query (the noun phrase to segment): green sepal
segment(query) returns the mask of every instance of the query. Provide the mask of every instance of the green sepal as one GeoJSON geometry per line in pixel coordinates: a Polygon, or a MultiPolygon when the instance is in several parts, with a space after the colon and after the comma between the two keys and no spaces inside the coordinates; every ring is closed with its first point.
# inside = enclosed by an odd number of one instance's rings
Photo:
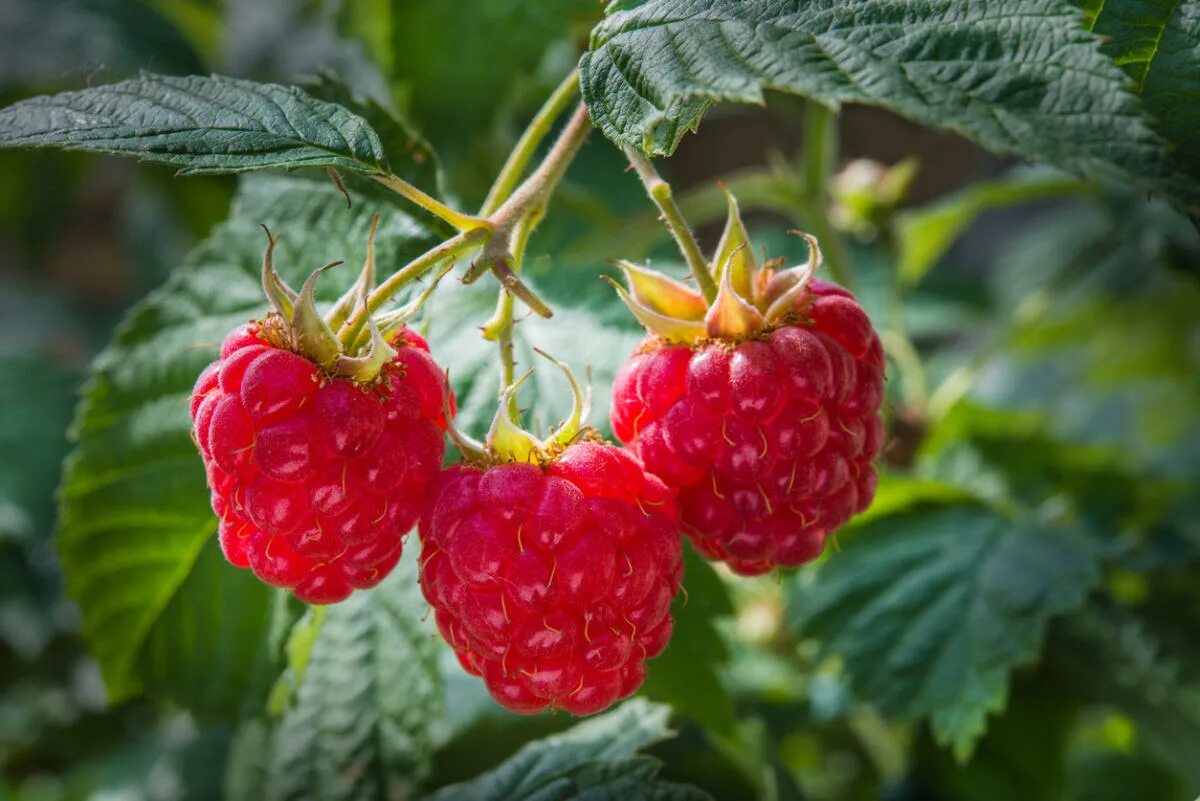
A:
{"type": "Polygon", "coordinates": [[[733,288],[744,298],[753,303],[755,299],[753,295],[753,276],[757,268],[757,264],[747,231],[740,215],[740,210],[736,199],[723,183],[721,188],[727,198],[728,210],[726,225],[714,254],[713,265],[716,270],[715,280],[719,287],[725,273],[730,271],[733,288]]]}
{"type": "Polygon", "coordinates": [[[627,280],[629,293],[642,306],[664,316],[684,320],[703,320],[707,306],[702,295],[679,281],[623,260],[613,262],[624,271],[627,280]]]}
{"type": "Polygon", "coordinates": [[[613,286],[621,299],[643,326],[651,332],[670,342],[689,343],[706,336],[706,327],[704,322],[671,318],[647,308],[632,298],[621,285],[607,276],[601,276],[613,286]]]}
{"type": "Polygon", "coordinates": [[[765,327],[764,317],[755,307],[740,296],[733,286],[732,280],[733,270],[727,270],[722,273],[716,298],[706,314],[704,326],[707,335],[712,338],[731,339],[739,339],[752,336],[762,331],[765,327]]]}
{"type": "Polygon", "coordinates": [[[368,314],[366,323],[370,336],[370,341],[366,351],[362,356],[353,357],[345,355],[337,355],[335,368],[338,375],[363,383],[374,381],[378,377],[384,366],[396,357],[397,352],[388,342],[373,319],[368,314]]]}
{"type": "MultiPolygon", "coordinates": [[[[349,317],[354,308],[363,304],[374,287],[376,278],[375,238],[380,216],[376,213],[371,221],[364,264],[363,268],[355,282],[337,301],[326,318],[330,328],[335,331],[339,330],[349,317]]],[[[349,352],[353,343],[343,343],[349,352]]]]}
{"type": "Polygon", "coordinates": [[[535,348],[536,353],[549,361],[563,372],[569,383],[573,397],[573,404],[571,416],[559,426],[552,431],[545,441],[546,446],[556,443],[562,446],[570,444],[578,435],[584,420],[590,415],[592,400],[592,393],[590,383],[586,391],[582,389],[573,371],[565,364],[557,360],[542,350],[535,348]]]}
{"type": "Polygon", "coordinates": [[[336,335],[317,309],[314,294],[316,280],[325,271],[343,263],[337,260],[313,272],[305,282],[296,300],[294,310],[290,320],[291,334],[295,350],[325,369],[330,371],[337,364],[341,351],[340,343],[336,335]]]}
{"type": "Polygon", "coordinates": [[[823,258],[818,241],[813,235],[799,231],[793,230],[788,232],[806,239],[809,249],[809,257],[806,264],[781,272],[772,277],[765,295],[769,305],[764,315],[767,322],[772,323],[780,321],[791,313],[797,300],[806,292],[809,283],[822,262],[823,258]]]}
{"type": "Polygon", "coordinates": [[[508,413],[512,402],[518,388],[534,373],[531,369],[501,392],[499,407],[487,436],[485,445],[488,455],[494,460],[501,462],[537,463],[537,455],[543,450],[541,442],[532,434],[519,427],[508,413]]]}
{"type": "Polygon", "coordinates": [[[263,257],[262,270],[262,284],[264,292],[274,310],[286,321],[290,322],[298,294],[288,286],[279,275],[273,265],[273,252],[279,238],[271,234],[270,230],[262,226],[268,238],[268,245],[263,257]]]}
{"type": "Polygon", "coordinates": [[[454,269],[455,263],[451,261],[446,263],[440,268],[427,287],[422,292],[398,309],[378,315],[375,321],[383,335],[387,337],[406,324],[417,314],[434,291],[442,279],[454,269]]]}

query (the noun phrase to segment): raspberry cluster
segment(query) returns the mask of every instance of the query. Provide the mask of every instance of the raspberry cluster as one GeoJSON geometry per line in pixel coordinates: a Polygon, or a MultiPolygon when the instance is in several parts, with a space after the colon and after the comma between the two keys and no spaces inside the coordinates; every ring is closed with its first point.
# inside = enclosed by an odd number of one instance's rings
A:
{"type": "Polygon", "coordinates": [[[467,671],[482,678],[493,697],[510,710],[527,714],[551,707],[582,715],[593,713],[634,692],[644,680],[647,660],[664,650],[673,628],[669,609],[682,581],[681,553],[672,497],[662,482],[647,473],[629,453],[610,445],[587,441],[571,444],[545,467],[515,462],[484,467],[459,465],[446,470],[420,523],[422,591],[435,611],[437,625],[467,671]]]}
{"type": "Polygon", "coordinates": [[[220,519],[219,540],[228,562],[251,570],[266,583],[291,590],[301,600],[322,605],[345,599],[353,589],[371,588],[390,572],[400,557],[402,537],[417,523],[426,491],[437,478],[444,452],[444,379],[421,336],[402,328],[391,340],[398,353],[370,385],[327,375],[309,359],[268,342],[252,323],[233,331],[221,346],[220,357],[200,374],[190,399],[195,438],[206,469],[214,510],[220,519]]]}
{"type": "Polygon", "coordinates": [[[813,279],[795,303],[800,323],[783,324],[743,341],[702,340],[690,345],[671,345],[651,336],[623,368],[615,381],[612,420],[615,435],[635,450],[647,467],[677,493],[682,527],[705,556],[726,562],[738,573],[751,575],[808,561],[821,554],[827,535],[872,503],[877,477],[872,463],[882,446],[883,350],[866,315],[850,293],[832,284],[813,279]]]}

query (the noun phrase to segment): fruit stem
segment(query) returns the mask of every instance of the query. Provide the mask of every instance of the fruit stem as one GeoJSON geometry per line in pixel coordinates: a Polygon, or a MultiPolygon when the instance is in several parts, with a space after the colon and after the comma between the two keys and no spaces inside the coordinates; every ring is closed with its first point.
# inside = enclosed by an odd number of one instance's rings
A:
{"type": "Polygon", "coordinates": [[[420,278],[436,266],[448,259],[456,259],[478,246],[489,234],[488,228],[478,227],[461,233],[427,251],[390,276],[369,294],[364,306],[359,308],[342,326],[338,333],[339,340],[344,343],[355,341],[365,325],[368,316],[375,313],[403,287],[409,283],[420,278]]]}
{"type": "Polygon", "coordinates": [[[460,231],[468,231],[479,228],[490,229],[494,224],[489,220],[459,212],[398,177],[390,174],[379,174],[371,177],[376,181],[441,219],[460,231]]]}
{"type": "MultiPolygon", "coordinates": [[[[497,342],[501,368],[500,390],[514,383],[515,377],[515,358],[513,336],[513,295],[503,287],[498,294],[497,308],[493,316],[481,329],[483,338],[497,342]]],[[[544,208],[527,216],[513,233],[513,274],[519,273],[522,266],[528,237],[544,212],[544,208]]],[[[509,402],[509,414],[513,421],[519,424],[519,406],[514,396],[509,402]]]]}
{"type": "Polygon", "coordinates": [[[578,69],[573,69],[554,91],[535,115],[517,142],[495,180],[478,215],[485,217],[494,214],[512,193],[525,169],[543,140],[548,135],[553,124],[575,98],[579,90],[578,69]]]}
{"type": "Polygon", "coordinates": [[[674,199],[670,185],[662,179],[650,161],[639,150],[627,144],[623,150],[641,180],[648,194],[664,216],[669,229],[676,241],[690,269],[705,300],[710,303],[717,297],[717,287],[698,244],[674,199]]]}
{"type": "Polygon", "coordinates": [[[837,116],[834,111],[819,103],[811,101],[806,104],[804,122],[802,185],[805,204],[808,208],[807,226],[822,244],[826,264],[834,281],[853,291],[857,283],[853,267],[842,240],[829,221],[830,194],[829,185],[837,165],[837,116]]]}
{"type": "Polygon", "coordinates": [[[541,316],[548,318],[552,316],[552,310],[521,282],[514,268],[514,241],[517,230],[526,226],[530,231],[543,216],[551,195],[586,138],[591,126],[586,107],[580,103],[546,156],[535,170],[489,218],[494,227],[491,237],[477,261],[463,278],[468,284],[484,271],[492,270],[504,289],[523,300],[530,309],[541,316]]]}

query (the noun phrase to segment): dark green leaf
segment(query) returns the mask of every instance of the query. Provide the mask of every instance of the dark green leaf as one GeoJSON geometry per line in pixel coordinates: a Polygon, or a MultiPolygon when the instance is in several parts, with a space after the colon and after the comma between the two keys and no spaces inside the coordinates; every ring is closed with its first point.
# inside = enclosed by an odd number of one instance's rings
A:
{"type": "Polygon", "coordinates": [[[1037,658],[1049,618],[1078,607],[1098,577],[1096,555],[1088,540],[1074,532],[1009,521],[986,509],[952,507],[877,520],[863,527],[807,581],[798,582],[794,596],[795,621],[806,635],[822,640],[826,652],[841,656],[847,676],[856,693],[890,713],[909,718],[930,717],[935,738],[964,758],[985,729],[987,714],[1004,708],[1010,670],[1037,658]]]}
{"type": "Polygon", "coordinates": [[[1135,87],[1152,119],[1154,126],[1174,147],[1176,164],[1190,176],[1200,175],[1200,0],[1073,0],[1085,9],[1088,27],[1105,39],[1103,50],[1135,80],[1135,87]]]}
{"type": "Polygon", "coordinates": [[[183,174],[232,173],[271,168],[335,167],[365,174],[387,172],[387,162],[379,137],[363,119],[332,103],[318,101],[297,88],[217,76],[170,77],[146,74],[120,83],[21,101],[0,111],[0,147],[53,147],[135,157],[146,161],[178,166],[183,174]]]}
{"type": "MultiPolygon", "coordinates": [[[[359,96],[333,75],[326,73],[317,81],[305,87],[318,99],[336,104],[363,119],[378,135],[384,152],[392,157],[394,174],[426,190],[438,195],[442,194],[442,177],[437,157],[429,143],[404,119],[372,98],[359,96]]],[[[392,195],[393,199],[399,200],[398,196],[392,195]]]]}
{"type": "Polygon", "coordinates": [[[1081,28],[1078,13],[1065,3],[1042,0],[971,3],[937,0],[908,4],[877,0],[848,3],[829,0],[655,0],[609,17],[594,30],[590,49],[581,62],[581,85],[594,121],[609,138],[639,146],[651,153],[670,153],[686,130],[696,125],[706,105],[716,100],[761,103],[767,88],[799,94],[831,106],[854,102],[880,106],[922,123],[959,131],[993,150],[1064,167],[1081,174],[1110,176],[1163,191],[1186,205],[1200,206],[1200,184],[1170,169],[1164,141],[1151,131],[1123,73],[1099,51],[1099,40],[1081,28]]]}
{"type": "MultiPolygon", "coordinates": [[[[1154,620],[1121,607],[1093,605],[1087,612],[1064,620],[1055,630],[1047,660],[1067,676],[1071,687],[1091,701],[1113,705],[1135,722],[1140,750],[1173,769],[1191,788],[1200,787],[1200,767],[1194,757],[1200,750],[1200,654],[1194,644],[1194,624],[1173,639],[1157,629],[1154,620]]],[[[1192,623],[1174,607],[1166,611],[1172,624],[1192,623]]]]}
{"type": "MultiPolygon", "coordinates": [[[[317,266],[342,257],[351,264],[362,262],[372,209],[359,202],[348,212],[338,191],[328,183],[275,175],[244,181],[230,221],[219,226],[162,288],[128,314],[113,343],[97,360],[73,428],[78,445],[68,464],[62,492],[60,549],[68,592],[82,610],[82,631],[102,669],[111,699],[127,698],[144,684],[168,695],[185,692],[205,674],[228,676],[232,685],[204,698],[234,700],[239,683],[244,688],[257,682],[251,671],[259,656],[248,643],[219,645],[210,638],[228,635],[266,640],[269,620],[253,589],[229,575],[191,574],[203,552],[214,547],[216,522],[210,508],[201,462],[190,439],[187,400],[196,375],[216,354],[217,344],[232,327],[267,311],[258,276],[265,241],[260,222],[282,236],[275,260],[287,280],[297,283],[317,266]],[[202,632],[186,670],[172,667],[178,640],[202,632]]],[[[393,269],[430,245],[422,229],[413,219],[384,207],[379,233],[378,264],[393,269]]],[[[352,269],[328,272],[318,287],[327,300],[354,280],[352,269]]]]}
{"type": "MultiPolygon", "coordinates": [[[[527,745],[502,765],[470,781],[446,787],[430,797],[427,801],[522,801],[529,799],[548,801],[578,797],[575,775],[589,763],[619,760],[631,756],[639,749],[670,736],[666,725],[669,712],[667,707],[634,699],[605,714],[580,723],[566,732],[527,745]]],[[[583,777],[595,777],[594,768],[588,768],[583,777]]]]}

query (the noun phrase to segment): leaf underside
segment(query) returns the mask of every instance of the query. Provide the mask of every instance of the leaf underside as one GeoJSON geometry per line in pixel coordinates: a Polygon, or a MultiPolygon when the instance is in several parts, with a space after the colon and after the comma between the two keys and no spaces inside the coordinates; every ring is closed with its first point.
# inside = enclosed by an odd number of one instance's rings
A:
{"type": "Polygon", "coordinates": [[[581,60],[581,87],[596,125],[614,141],[633,144],[651,153],[670,154],[685,131],[696,126],[707,104],[722,100],[762,104],[765,89],[796,93],[833,107],[849,101],[882,107],[921,123],[956,131],[992,150],[1060,166],[1090,177],[1105,176],[1163,191],[1182,205],[1200,208],[1200,184],[1170,167],[1166,142],[1151,130],[1126,75],[1099,49],[1100,39],[1083,28],[1080,12],[1065,3],[1036,0],[961,3],[949,0],[839,2],[835,0],[652,0],[633,9],[611,15],[594,30],[590,50],[581,60]]]}

